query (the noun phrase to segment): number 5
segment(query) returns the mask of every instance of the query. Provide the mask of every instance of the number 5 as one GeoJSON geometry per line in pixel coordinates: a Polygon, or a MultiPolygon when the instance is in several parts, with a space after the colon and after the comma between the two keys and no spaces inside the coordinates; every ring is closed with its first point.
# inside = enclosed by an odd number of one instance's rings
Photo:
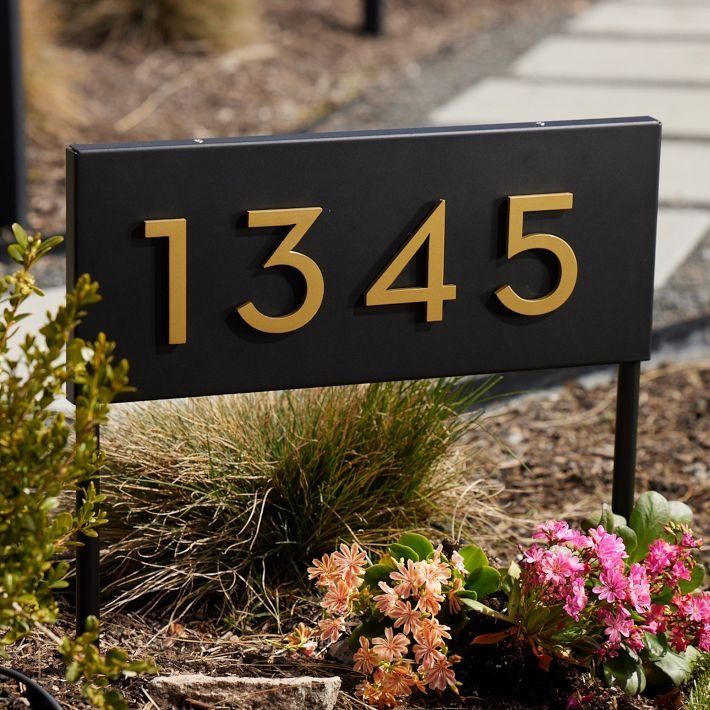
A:
{"type": "Polygon", "coordinates": [[[569,299],[576,285],[578,274],[577,261],[574,252],[568,243],[554,235],[542,233],[523,235],[523,221],[525,212],[531,212],[573,209],[573,193],[551,193],[545,194],[509,196],[509,211],[507,253],[508,260],[527,250],[540,249],[553,253],[559,262],[560,268],[559,280],[555,288],[545,296],[534,299],[526,299],[518,295],[509,284],[496,290],[497,298],[511,311],[528,316],[536,316],[549,313],[560,307],[569,299]]]}

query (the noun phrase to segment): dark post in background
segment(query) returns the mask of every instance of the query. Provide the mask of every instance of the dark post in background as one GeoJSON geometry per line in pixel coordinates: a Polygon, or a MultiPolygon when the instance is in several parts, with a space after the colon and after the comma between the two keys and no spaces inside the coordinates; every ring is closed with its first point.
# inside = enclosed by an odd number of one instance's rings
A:
{"type": "Polygon", "coordinates": [[[373,35],[379,35],[383,32],[384,6],[385,0],[364,0],[364,18],[363,29],[365,33],[373,35]]]}
{"type": "Polygon", "coordinates": [[[25,218],[25,174],[23,118],[21,71],[21,54],[19,0],[1,0],[0,5],[0,227],[8,226],[14,222],[23,222],[25,218]]]}

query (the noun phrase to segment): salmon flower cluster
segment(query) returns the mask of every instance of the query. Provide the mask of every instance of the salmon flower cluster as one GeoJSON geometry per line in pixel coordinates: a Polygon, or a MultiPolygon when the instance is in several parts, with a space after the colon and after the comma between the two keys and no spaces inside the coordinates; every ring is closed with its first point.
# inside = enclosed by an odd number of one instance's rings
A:
{"type": "MultiPolygon", "coordinates": [[[[322,593],[321,604],[324,613],[316,631],[322,644],[332,644],[348,633],[353,651],[354,669],[366,676],[356,691],[365,702],[378,708],[395,708],[415,692],[459,690],[453,665],[461,659],[449,649],[452,633],[452,621],[465,621],[465,599],[476,599],[476,592],[466,588],[469,573],[464,564],[464,557],[454,549],[446,556],[441,546],[435,549],[426,538],[409,534],[404,540],[419,547],[418,554],[408,547],[392,545],[389,552],[373,566],[359,544],[341,545],[338,550],[313,561],[307,572],[322,593]]],[[[313,636],[298,626],[287,638],[290,650],[311,654],[313,636]]],[[[487,560],[478,547],[477,566],[487,565],[487,560]]],[[[499,576],[492,571],[496,587],[499,576]]]]}

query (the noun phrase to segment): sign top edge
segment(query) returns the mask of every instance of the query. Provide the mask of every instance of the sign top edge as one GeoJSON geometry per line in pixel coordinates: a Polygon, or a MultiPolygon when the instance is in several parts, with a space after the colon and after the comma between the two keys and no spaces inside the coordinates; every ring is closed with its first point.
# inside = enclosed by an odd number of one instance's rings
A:
{"type": "Polygon", "coordinates": [[[650,116],[635,116],[629,117],[584,119],[496,124],[399,128],[313,133],[300,133],[214,138],[110,143],[88,144],[72,144],[66,149],[75,154],[99,153],[126,150],[184,148],[254,144],[299,143],[317,142],[325,140],[363,140],[381,138],[405,138],[425,136],[438,136],[495,133],[518,131],[562,130],[571,128],[612,127],[647,125],[661,126],[661,121],[650,116]]]}

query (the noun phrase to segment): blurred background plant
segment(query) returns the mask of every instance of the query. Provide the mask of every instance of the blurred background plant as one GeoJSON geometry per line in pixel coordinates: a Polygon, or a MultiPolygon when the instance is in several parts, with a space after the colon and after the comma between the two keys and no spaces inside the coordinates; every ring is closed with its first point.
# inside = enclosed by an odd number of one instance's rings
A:
{"type": "Polygon", "coordinates": [[[59,46],[58,39],[62,29],[62,16],[55,0],[21,0],[23,65],[23,80],[27,117],[26,126],[31,139],[39,141],[67,141],[72,129],[86,126],[85,113],[82,109],[82,98],[77,89],[82,73],[81,66],[75,63],[69,66],[66,61],[66,50],[59,46]]]}
{"type": "Polygon", "coordinates": [[[59,0],[63,17],[65,35],[89,45],[96,45],[106,41],[137,40],[146,44],[190,42],[203,49],[220,50],[234,47],[252,38],[258,28],[258,3],[254,0],[59,0]]]}
{"type": "MultiPolygon", "coordinates": [[[[103,561],[103,577],[111,608],[131,605],[177,615],[207,607],[211,616],[229,615],[240,627],[270,616],[278,622],[283,595],[308,589],[303,576],[304,563],[334,546],[340,539],[354,537],[364,545],[381,544],[398,530],[425,526],[439,514],[438,505],[447,505],[446,492],[456,484],[460,473],[449,455],[453,444],[478,421],[481,412],[455,417],[474,408],[492,387],[493,380],[470,389],[457,379],[446,379],[209,398],[130,406],[113,418],[104,435],[108,472],[105,489],[114,507],[105,537],[110,543],[103,561]]],[[[438,517],[450,520],[450,508],[438,517]]]]}
{"type": "Polygon", "coordinates": [[[128,706],[117,691],[101,689],[122,674],[152,671],[150,662],[130,662],[122,651],[112,648],[104,658],[96,651],[88,654],[85,647],[95,641],[99,629],[94,619],[88,636],[66,643],[49,628],[59,618],[55,590],[66,588],[69,563],[62,558],[73,545],[78,533],[95,537],[97,527],[105,523],[105,515],[99,506],[103,499],[90,484],[79,510],[63,510],[59,502],[63,494],[74,493],[102,466],[102,455],[97,451],[95,429],[107,419],[109,404],[117,394],[128,390],[128,363],[113,361],[114,345],[101,333],[93,343],[69,338],[88,306],[99,300],[98,285],[84,274],[54,315],[50,314],[38,334],[28,334],[15,346],[27,301],[32,295],[42,295],[31,272],[36,263],[63,240],[57,236],[44,240],[14,224],[15,242],[8,247],[8,255],[21,266],[0,279],[0,502],[0,656],[6,655],[5,649],[38,629],[72,657],[73,666],[66,671],[70,680],[84,679],[87,696],[95,706],[120,709],[128,706]],[[80,386],[72,425],[56,406],[69,380],[80,386]]]}

